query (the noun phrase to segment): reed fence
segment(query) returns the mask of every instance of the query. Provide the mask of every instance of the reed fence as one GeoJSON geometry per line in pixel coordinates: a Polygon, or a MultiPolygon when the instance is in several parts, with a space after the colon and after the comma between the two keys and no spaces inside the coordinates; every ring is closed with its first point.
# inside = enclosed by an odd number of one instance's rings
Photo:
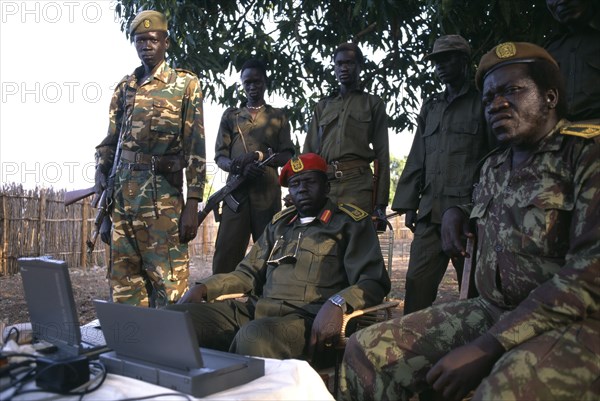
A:
{"type": "MultiPolygon", "coordinates": [[[[21,185],[11,184],[0,187],[0,276],[18,273],[17,258],[22,257],[34,257],[46,255],[56,259],[65,260],[69,266],[86,268],[94,265],[105,266],[108,260],[107,246],[98,238],[95,249],[91,254],[87,253],[86,241],[91,237],[96,211],[90,204],[89,198],[65,207],[63,201],[65,190],[55,190],[51,188],[24,189],[21,185]]],[[[205,261],[212,259],[218,226],[211,212],[199,228],[198,235],[189,245],[190,258],[200,258],[205,261]]],[[[390,220],[395,234],[394,256],[408,260],[412,234],[404,227],[403,218],[396,216],[390,220]]]]}

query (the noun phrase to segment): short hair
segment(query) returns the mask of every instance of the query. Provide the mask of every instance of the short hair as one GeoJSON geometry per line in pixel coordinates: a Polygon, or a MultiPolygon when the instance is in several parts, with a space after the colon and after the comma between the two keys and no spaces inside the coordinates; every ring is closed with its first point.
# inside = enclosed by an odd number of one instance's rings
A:
{"type": "Polygon", "coordinates": [[[558,101],[556,108],[558,118],[562,118],[566,116],[568,108],[565,85],[563,77],[558,67],[549,61],[544,59],[537,59],[534,61],[526,64],[529,74],[541,93],[551,89],[556,89],[558,94],[558,101]]]}
{"type": "Polygon", "coordinates": [[[340,51],[354,51],[355,53],[356,60],[362,68],[364,64],[364,57],[362,52],[359,46],[355,43],[345,43],[338,45],[334,52],[333,57],[334,62],[337,55],[340,51]]]}
{"type": "Polygon", "coordinates": [[[244,70],[249,69],[249,68],[256,69],[262,72],[262,74],[265,80],[265,82],[268,82],[267,69],[264,63],[261,61],[257,59],[249,59],[242,65],[240,73],[240,77],[243,74],[244,70]]]}

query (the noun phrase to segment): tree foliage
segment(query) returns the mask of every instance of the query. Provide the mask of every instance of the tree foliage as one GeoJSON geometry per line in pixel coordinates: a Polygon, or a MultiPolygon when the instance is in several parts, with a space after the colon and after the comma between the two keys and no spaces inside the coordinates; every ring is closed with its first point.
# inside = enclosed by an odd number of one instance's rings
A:
{"type": "Polygon", "coordinates": [[[435,39],[442,34],[460,34],[469,40],[473,48],[473,64],[477,62],[483,53],[496,44],[506,40],[542,43],[557,27],[546,8],[544,0],[332,0],[328,1],[314,0],[119,0],[116,9],[124,31],[136,14],[143,9],[154,9],[164,12],[170,20],[171,47],[169,57],[174,65],[194,71],[201,77],[205,97],[225,106],[236,104],[240,96],[236,83],[226,82],[231,73],[236,74],[245,60],[255,57],[265,60],[270,70],[270,90],[284,98],[289,104],[289,117],[296,128],[303,129],[307,124],[314,103],[337,87],[332,68],[332,52],[339,43],[356,41],[368,56],[362,75],[365,89],[378,94],[387,102],[390,126],[400,130],[412,127],[421,98],[441,88],[423,62],[423,56],[429,52],[435,39]]]}

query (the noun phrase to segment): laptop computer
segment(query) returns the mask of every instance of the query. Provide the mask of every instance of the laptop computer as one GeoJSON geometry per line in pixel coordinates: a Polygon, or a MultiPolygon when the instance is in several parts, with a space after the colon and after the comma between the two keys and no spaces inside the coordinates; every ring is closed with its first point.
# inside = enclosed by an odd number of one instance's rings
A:
{"type": "Polygon", "coordinates": [[[51,359],[61,359],[80,355],[84,355],[92,358],[108,350],[102,331],[99,326],[80,326],[67,264],[65,261],[54,260],[47,257],[39,257],[37,258],[21,258],[17,260],[19,266],[33,333],[33,342],[45,342],[55,346],[55,351],[44,355],[51,359]]]}
{"type": "Polygon", "coordinates": [[[200,347],[189,314],[185,312],[162,309],[145,308],[94,300],[95,308],[108,345],[113,351],[101,355],[100,359],[104,364],[108,372],[130,377],[192,395],[196,397],[201,397],[247,383],[264,375],[264,360],[200,347]]]}

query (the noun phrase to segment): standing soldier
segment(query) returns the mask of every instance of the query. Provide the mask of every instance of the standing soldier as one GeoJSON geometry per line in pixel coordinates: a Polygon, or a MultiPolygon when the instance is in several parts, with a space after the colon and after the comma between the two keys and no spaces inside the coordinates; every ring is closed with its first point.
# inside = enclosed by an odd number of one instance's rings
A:
{"type": "Polygon", "coordinates": [[[380,97],[367,93],[360,89],[360,74],[364,61],[363,55],[359,47],[353,43],[346,43],[338,46],[334,52],[334,67],[336,78],[340,84],[339,91],[319,101],[314,111],[313,116],[304,145],[303,153],[314,152],[323,157],[329,165],[328,171],[331,187],[329,196],[336,203],[350,203],[380,218],[385,218],[385,210],[389,201],[389,150],[386,106],[380,97]],[[371,161],[376,161],[376,175],[374,176],[370,166],[371,161]]]}
{"type": "Polygon", "coordinates": [[[565,32],[553,38],[546,47],[548,51],[558,63],[565,80],[567,99],[569,110],[566,117],[572,121],[595,119],[600,118],[600,3],[596,0],[546,0],[547,7],[554,18],[565,28],[565,32]]]}
{"type": "Polygon", "coordinates": [[[220,168],[230,173],[228,180],[234,175],[243,175],[247,179],[232,195],[239,204],[238,210],[232,210],[228,203],[224,202],[215,247],[213,263],[213,274],[232,272],[245,255],[250,236],[256,242],[273,216],[281,210],[281,189],[278,183],[278,167],[285,165],[294,153],[294,146],[290,136],[290,126],[284,111],[266,104],[264,94],[267,87],[267,74],[265,66],[257,60],[249,60],[241,67],[241,82],[248,100],[241,108],[229,108],[223,113],[215,147],[215,161],[220,168]],[[269,150],[278,154],[262,169],[256,165],[268,156],[269,150]]]}
{"type": "Polygon", "coordinates": [[[205,149],[201,90],[198,78],[188,71],[170,68],[165,62],[165,54],[169,46],[166,16],[159,12],[150,10],[139,13],[131,23],[130,32],[142,65],[119,82],[111,100],[108,135],[97,147],[96,187],[102,190],[113,163],[118,163],[115,179],[112,219],[112,237],[110,233],[110,220],[105,219],[101,233],[103,241],[111,243],[111,265],[109,276],[113,301],[142,306],[160,306],[177,301],[188,288],[189,262],[187,243],[196,236],[198,202],[202,199],[205,173],[205,149]],[[186,168],[187,198],[184,203],[183,190],[183,168],[186,168]],[[117,143],[121,143],[120,160],[114,160],[117,143]]]}
{"type": "MultiPolygon", "coordinates": [[[[481,95],[472,84],[469,74],[471,48],[465,39],[458,35],[445,35],[435,41],[432,53],[425,57],[435,65],[436,74],[445,86],[445,91],[434,95],[425,101],[418,118],[418,128],[405,167],[400,178],[391,208],[405,215],[405,224],[414,234],[406,280],[406,290],[404,312],[406,314],[431,306],[437,295],[437,290],[448,266],[449,258],[442,250],[440,232],[442,212],[448,207],[469,202],[476,177],[478,163],[491,148],[494,141],[487,131],[481,104],[481,95]]],[[[462,275],[463,259],[455,257],[452,261],[460,284],[462,275]]]]}

